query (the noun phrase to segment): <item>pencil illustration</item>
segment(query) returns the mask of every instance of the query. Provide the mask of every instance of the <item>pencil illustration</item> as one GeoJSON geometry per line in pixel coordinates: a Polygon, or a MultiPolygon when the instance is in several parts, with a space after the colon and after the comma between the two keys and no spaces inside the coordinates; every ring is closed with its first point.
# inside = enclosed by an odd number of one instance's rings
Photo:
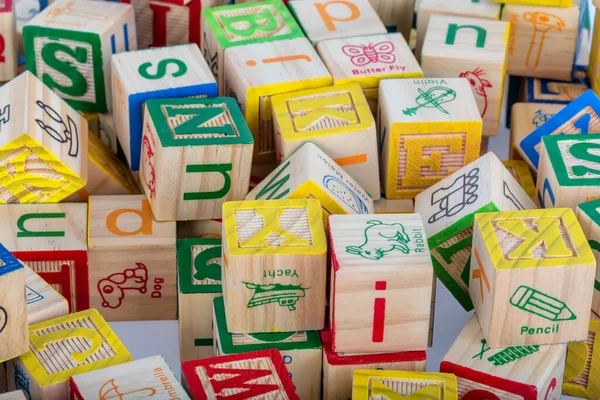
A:
{"type": "Polygon", "coordinates": [[[545,294],[535,289],[522,285],[517,288],[510,299],[510,303],[521,310],[529,312],[551,321],[560,321],[575,320],[576,317],[566,304],[558,299],[545,294]]]}

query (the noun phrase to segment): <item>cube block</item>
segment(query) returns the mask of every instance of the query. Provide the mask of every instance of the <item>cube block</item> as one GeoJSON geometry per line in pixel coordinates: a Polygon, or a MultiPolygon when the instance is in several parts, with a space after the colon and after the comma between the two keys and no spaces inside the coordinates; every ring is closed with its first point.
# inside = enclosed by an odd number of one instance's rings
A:
{"type": "Polygon", "coordinates": [[[23,264],[18,260],[2,245],[0,245],[0,361],[4,361],[17,357],[26,352],[28,348],[27,339],[27,309],[26,300],[23,295],[23,289],[25,286],[25,273],[23,264]]]}
{"type": "Polygon", "coordinates": [[[368,400],[379,396],[392,399],[399,398],[424,398],[434,400],[457,400],[457,388],[456,377],[451,374],[424,372],[390,371],[379,370],[357,370],[354,373],[352,400],[368,400]]]}
{"type": "MultiPolygon", "coordinates": [[[[580,204],[577,206],[576,213],[577,218],[592,250],[597,261],[596,263],[598,267],[600,260],[600,231],[600,200],[595,199],[591,201],[580,204]]],[[[592,311],[600,316],[600,268],[597,267],[596,271],[596,276],[594,284],[594,292],[592,304],[592,311]]]]}
{"type": "MultiPolygon", "coordinates": [[[[519,150],[519,145],[522,140],[539,127],[546,122],[564,107],[562,104],[524,103],[515,103],[512,107],[512,115],[510,125],[509,160],[525,160],[519,150]]],[[[539,145],[537,150],[539,159],[539,145]]]]}

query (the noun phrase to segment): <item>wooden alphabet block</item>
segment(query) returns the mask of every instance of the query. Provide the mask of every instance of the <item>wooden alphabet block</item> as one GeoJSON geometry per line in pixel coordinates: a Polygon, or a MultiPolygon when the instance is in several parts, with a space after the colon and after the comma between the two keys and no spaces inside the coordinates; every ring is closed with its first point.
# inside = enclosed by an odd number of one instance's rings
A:
{"type": "Polygon", "coordinates": [[[302,330],[323,330],[325,319],[326,269],[327,248],[320,204],[317,199],[267,200],[255,200],[223,203],[223,288],[228,326],[231,333],[288,332],[302,330]]]}
{"type": "Polygon", "coordinates": [[[420,213],[423,217],[435,274],[467,311],[474,307],[469,294],[469,278],[471,263],[471,248],[474,217],[477,213],[529,209],[537,208],[535,204],[498,158],[490,152],[419,194],[415,201],[415,212],[420,213]]]}
{"type": "MultiPolygon", "coordinates": [[[[437,15],[473,18],[491,20],[498,20],[500,17],[500,5],[488,0],[460,0],[450,3],[443,0],[420,0],[418,4],[416,27],[417,32],[415,54],[419,57],[422,53],[423,45],[425,40],[426,34],[429,30],[429,23],[432,15],[437,15]]],[[[459,36],[458,33],[461,26],[457,25],[454,29],[454,34],[449,38],[454,38],[467,34],[471,40],[475,38],[471,35],[468,35],[464,30],[459,36]]],[[[476,31],[477,39],[481,37],[480,31],[476,31]]],[[[436,25],[432,23],[432,29],[439,29],[436,25]]],[[[480,58],[472,57],[472,61],[481,60],[480,58]]],[[[484,44],[484,47],[491,47],[484,44]]],[[[478,21],[479,24],[484,21],[478,21]]]]}
{"type": "Polygon", "coordinates": [[[25,273],[25,287],[27,310],[27,322],[29,325],[55,318],[65,315],[69,313],[69,305],[66,299],[59,293],[48,283],[44,280],[34,271],[26,265],[24,265],[25,273]]]}
{"type": "Polygon", "coordinates": [[[566,207],[540,210],[525,210],[476,214],[473,235],[469,292],[487,344],[493,348],[520,345],[553,344],[586,339],[594,286],[596,264],[593,254],[572,210],[566,207]]]}
{"type": "Polygon", "coordinates": [[[28,400],[23,391],[21,390],[17,390],[19,391],[14,391],[2,394],[0,394],[0,400],[28,400]]]}
{"type": "Polygon", "coordinates": [[[56,203],[83,187],[87,179],[88,129],[86,120],[46,86],[30,72],[26,72],[0,88],[0,172],[0,203],[56,203]]]}
{"type": "Polygon", "coordinates": [[[565,368],[564,381],[562,387],[563,394],[580,398],[591,399],[600,398],[600,351],[600,317],[591,312],[589,331],[587,340],[579,342],[572,342],[568,344],[568,349],[565,368]]]}
{"type": "Polygon", "coordinates": [[[570,134],[583,134],[600,132],[600,100],[593,91],[588,90],[554,115],[523,139],[519,142],[518,148],[519,152],[525,161],[527,161],[533,169],[537,171],[540,157],[540,152],[541,140],[543,136],[551,135],[570,134]]]}
{"type": "Polygon", "coordinates": [[[402,199],[390,200],[382,198],[374,202],[374,214],[386,214],[409,213],[414,213],[414,201],[410,199],[402,199]]]}
{"type": "Polygon", "coordinates": [[[386,34],[387,30],[368,0],[296,0],[292,0],[287,5],[296,18],[307,37],[313,44],[321,40],[339,38],[380,34],[386,34]]]}
{"type": "Polygon", "coordinates": [[[600,268],[597,267],[600,262],[600,256],[598,256],[598,252],[600,252],[600,200],[596,199],[578,205],[576,211],[577,218],[597,261],[596,264],[597,265],[596,274],[594,285],[594,291],[592,303],[592,311],[600,316],[600,268]]]}
{"type": "Polygon", "coordinates": [[[314,400],[320,400],[322,363],[322,349],[319,331],[304,331],[273,333],[244,334],[230,333],[227,324],[223,297],[217,297],[213,299],[214,305],[213,319],[215,350],[216,356],[246,353],[256,351],[270,349],[276,349],[280,351],[287,369],[298,394],[301,399],[314,400]]]}
{"type": "Polygon", "coordinates": [[[221,96],[225,95],[224,72],[224,53],[227,48],[255,43],[262,43],[304,37],[301,29],[285,5],[280,0],[265,0],[262,1],[208,8],[203,11],[201,24],[203,37],[201,48],[205,58],[217,81],[221,96]]]}
{"type": "Polygon", "coordinates": [[[539,127],[546,122],[565,106],[558,104],[526,103],[515,103],[512,107],[512,116],[510,126],[509,158],[512,160],[523,160],[523,156],[519,153],[519,145],[522,140],[539,127]]]}
{"type": "Polygon", "coordinates": [[[71,376],[131,361],[131,355],[107,323],[94,308],[84,311],[67,315],[29,326],[29,350],[22,356],[8,363],[9,390],[22,389],[29,400],[56,400],[69,398],[69,380],[71,376]]]}
{"type": "Polygon", "coordinates": [[[328,155],[360,184],[375,200],[380,198],[379,170],[378,166],[376,125],[359,85],[354,83],[338,85],[325,88],[289,93],[273,97],[272,101],[275,130],[275,144],[277,155],[277,161],[281,163],[295,152],[304,144],[308,142],[314,143],[328,155]]]}
{"type": "Polygon", "coordinates": [[[113,114],[116,132],[129,164],[133,171],[139,171],[140,158],[142,149],[143,115],[143,104],[150,99],[189,97],[215,97],[217,93],[217,85],[197,45],[193,44],[182,45],[121,53],[113,56],[111,67],[114,109],[113,114]]]}
{"type": "Polygon", "coordinates": [[[177,267],[179,295],[178,300],[178,312],[180,343],[180,359],[184,361],[211,357],[215,355],[213,351],[213,330],[211,317],[213,310],[213,299],[222,294],[222,280],[221,275],[222,261],[222,243],[221,238],[192,238],[177,240],[177,267]]]}
{"type": "Polygon", "coordinates": [[[536,189],[535,182],[533,179],[529,165],[525,161],[519,160],[510,160],[506,161],[502,161],[503,164],[523,189],[535,203],[536,199],[536,189]]]}
{"type": "Polygon", "coordinates": [[[491,348],[484,336],[475,315],[473,315],[462,330],[442,360],[440,366],[440,372],[453,374],[457,377],[459,399],[520,399],[525,400],[552,399],[556,400],[560,399],[562,381],[565,366],[566,344],[544,345],[517,345],[501,348],[491,348]]]}
{"type": "Polygon", "coordinates": [[[425,371],[426,365],[426,351],[419,351],[369,354],[365,353],[337,353],[332,351],[331,346],[331,333],[328,329],[321,332],[321,339],[323,347],[323,400],[347,400],[352,398],[352,392],[354,371],[367,369],[388,370],[417,371],[425,371]]]}
{"type": "Polygon", "coordinates": [[[313,198],[320,201],[323,212],[323,222],[327,227],[327,217],[332,214],[372,214],[374,210],[372,198],[351,176],[317,146],[311,142],[307,142],[284,161],[246,196],[246,200],[297,199],[308,199],[313,198]]]}
{"type": "Polygon", "coordinates": [[[402,34],[407,42],[409,41],[415,13],[415,4],[416,0],[369,0],[370,3],[375,10],[389,32],[398,32],[402,34]]]}
{"type": "Polygon", "coordinates": [[[578,0],[570,8],[558,8],[518,4],[506,4],[503,9],[501,19],[511,24],[508,48],[508,55],[507,72],[511,75],[534,77],[570,81],[573,62],[576,50],[580,15],[578,0]]]}
{"type": "Polygon", "coordinates": [[[23,264],[12,255],[4,246],[0,244],[0,361],[8,360],[19,356],[27,351],[27,318],[26,301],[23,295],[23,289],[25,286],[25,273],[23,264]]]}
{"type": "Polygon", "coordinates": [[[587,84],[575,82],[567,82],[528,77],[523,80],[523,91],[522,96],[524,102],[532,103],[568,104],[585,92],[588,88],[587,84]]]}
{"type": "Polygon", "coordinates": [[[388,399],[404,399],[457,400],[457,386],[456,377],[450,374],[427,372],[387,371],[383,370],[361,370],[354,371],[352,398],[354,400],[368,400],[379,397],[388,399]]]}
{"type": "Polygon", "coordinates": [[[421,55],[421,63],[425,76],[433,78],[441,78],[449,76],[455,76],[467,79],[472,89],[483,123],[483,136],[496,136],[498,132],[504,86],[504,79],[506,72],[506,58],[507,46],[510,24],[500,21],[437,15],[432,15],[421,55]]]}
{"type": "Polygon", "coordinates": [[[162,221],[220,218],[222,214],[222,205],[225,201],[242,200],[248,191],[253,150],[253,138],[235,100],[231,98],[218,97],[209,99],[188,98],[182,99],[153,99],[146,102],[142,143],[141,182],[156,219],[162,221]]]}
{"type": "Polygon", "coordinates": [[[427,350],[432,292],[433,270],[422,219],[419,214],[389,214],[385,215],[346,216],[332,215],[329,219],[329,245],[331,253],[332,272],[329,305],[332,336],[332,350],[336,352],[361,352],[365,353],[427,350]],[[398,307],[399,304],[411,304],[406,307],[398,307]]]}
{"type": "Polygon", "coordinates": [[[89,226],[88,237],[90,276],[89,280],[90,296],[90,307],[95,308],[109,321],[131,320],[176,320],[177,297],[176,276],[176,231],[175,222],[157,222],[153,217],[148,200],[142,195],[128,195],[124,196],[89,196],[89,226]]]}
{"type": "Polygon", "coordinates": [[[69,302],[69,313],[89,309],[88,259],[86,238],[88,225],[87,220],[87,204],[67,203],[69,204],[52,204],[6,205],[0,206],[0,219],[3,227],[0,231],[0,242],[20,260],[26,264],[49,284],[58,289],[59,293],[69,302]]]}
{"type": "Polygon", "coordinates": [[[156,399],[170,399],[191,400],[161,355],[157,355],[120,364],[75,375],[70,378],[71,398],[75,400],[80,400],[96,398],[104,399],[119,398],[143,398],[157,396],[156,399]]]}
{"type": "Polygon", "coordinates": [[[17,74],[17,45],[16,22],[16,14],[15,5],[12,0],[3,0],[0,4],[0,82],[5,82],[14,78],[17,74]]]}
{"type": "Polygon", "coordinates": [[[132,6],[118,2],[100,3],[88,0],[60,0],[54,2],[30,21],[23,29],[23,37],[27,69],[37,76],[53,91],[60,96],[72,107],[79,111],[103,113],[112,109],[110,70],[111,54],[137,49],[135,30],[134,11],[132,6]]]}
{"type": "Polygon", "coordinates": [[[568,207],[574,210],[581,203],[600,198],[600,158],[596,153],[596,149],[600,148],[600,134],[591,134],[589,135],[563,135],[543,136],[540,154],[539,170],[537,177],[537,195],[539,203],[542,208],[559,207],[568,207]]]}
{"type": "Polygon", "coordinates": [[[236,393],[239,397],[261,399],[276,398],[294,400],[300,399],[296,393],[291,379],[279,351],[274,349],[217,357],[201,360],[183,362],[181,366],[182,372],[182,383],[192,398],[196,400],[215,400],[230,397],[230,393],[236,393]]]}
{"type": "Polygon", "coordinates": [[[386,199],[414,199],[417,194],[461,168],[478,157],[481,140],[482,125],[481,118],[468,81],[462,78],[446,78],[442,79],[403,79],[383,80],[380,84],[378,120],[382,180],[386,199]],[[400,98],[397,93],[404,93],[400,98]]]}
{"type": "Polygon", "coordinates": [[[224,64],[225,96],[234,98],[240,106],[254,138],[254,148],[253,163],[265,164],[275,163],[275,144],[271,105],[271,96],[279,94],[329,86],[332,82],[331,75],[308,40],[305,37],[232,47],[225,50],[224,64]]]}

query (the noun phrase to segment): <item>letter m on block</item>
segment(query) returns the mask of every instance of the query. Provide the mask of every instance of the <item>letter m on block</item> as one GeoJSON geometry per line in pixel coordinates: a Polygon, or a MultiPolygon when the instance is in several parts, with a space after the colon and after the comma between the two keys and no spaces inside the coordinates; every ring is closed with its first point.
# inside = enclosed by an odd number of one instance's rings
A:
{"type": "Polygon", "coordinates": [[[278,384],[264,383],[269,381],[278,382],[271,369],[248,369],[232,368],[215,367],[208,365],[202,367],[209,379],[210,385],[217,400],[240,400],[257,398],[281,390],[278,384]]]}

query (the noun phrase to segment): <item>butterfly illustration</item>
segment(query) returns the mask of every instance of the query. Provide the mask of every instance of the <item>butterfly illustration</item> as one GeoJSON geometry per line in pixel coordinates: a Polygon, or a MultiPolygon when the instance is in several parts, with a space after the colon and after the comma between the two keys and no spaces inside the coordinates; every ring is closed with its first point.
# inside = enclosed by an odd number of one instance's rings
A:
{"type": "Polygon", "coordinates": [[[374,44],[362,45],[346,45],[342,47],[342,52],[349,57],[351,62],[356,66],[363,66],[368,64],[382,62],[380,63],[393,64],[396,60],[396,56],[392,53],[395,49],[393,43],[387,41],[374,44]]]}

